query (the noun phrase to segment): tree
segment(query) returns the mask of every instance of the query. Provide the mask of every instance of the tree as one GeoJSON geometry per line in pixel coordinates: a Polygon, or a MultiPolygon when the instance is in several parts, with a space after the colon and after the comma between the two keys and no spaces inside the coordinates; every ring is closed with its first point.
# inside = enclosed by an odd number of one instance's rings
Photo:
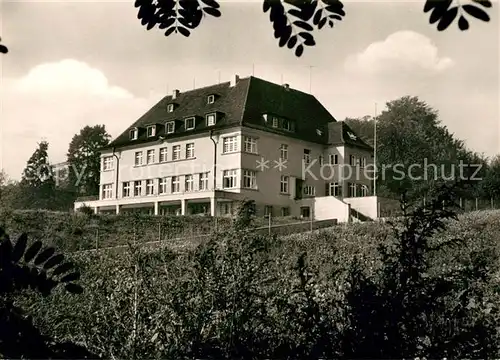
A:
{"type": "Polygon", "coordinates": [[[492,158],[487,169],[484,177],[480,184],[482,195],[486,198],[493,198],[495,199],[500,198],[500,155],[496,155],[496,156],[492,158]]]}
{"type": "Polygon", "coordinates": [[[32,208],[53,209],[56,198],[55,182],[53,178],[51,167],[48,160],[48,142],[42,141],[28,161],[26,167],[23,172],[22,179],[20,183],[21,199],[19,199],[20,207],[25,208],[32,208]]]}
{"type": "MultiPolygon", "coordinates": [[[[337,21],[341,21],[346,14],[343,3],[339,0],[292,1],[263,0],[263,13],[269,13],[269,19],[273,26],[274,36],[279,42],[280,47],[286,46],[293,51],[298,58],[302,55],[306,46],[315,46],[314,31],[323,29],[327,25],[332,29],[337,21]]],[[[200,25],[205,16],[221,17],[220,4],[215,0],[135,0],[135,7],[139,9],[137,17],[149,31],[158,25],[167,37],[174,33],[179,33],[186,37],[190,36],[192,30],[200,25]]],[[[429,23],[433,24],[437,23],[437,31],[443,31],[460,15],[457,23],[460,30],[464,31],[469,28],[469,22],[465,15],[488,22],[490,18],[485,9],[493,7],[490,0],[470,0],[470,4],[464,4],[460,1],[457,6],[452,6],[452,0],[427,0],[423,8],[424,13],[430,13],[429,23]]]]}
{"type": "MultiPolygon", "coordinates": [[[[454,138],[447,128],[443,126],[438,118],[438,112],[416,97],[406,96],[387,103],[387,109],[377,117],[377,167],[378,171],[377,192],[383,196],[398,196],[403,192],[407,193],[409,198],[422,198],[434,187],[438,184],[454,180],[460,176],[460,170],[464,175],[464,179],[473,169],[464,165],[481,163],[485,160],[478,155],[466,149],[463,141],[454,138]],[[464,164],[463,170],[459,169],[460,161],[464,164]]],[[[369,144],[374,145],[374,119],[370,116],[366,116],[360,119],[347,118],[346,122],[369,144]]],[[[466,186],[471,191],[473,183],[464,181],[461,186],[466,186]]]]}
{"type": "Polygon", "coordinates": [[[85,196],[90,195],[94,195],[99,193],[100,169],[101,163],[99,150],[104,146],[109,144],[110,136],[106,131],[104,125],[97,125],[95,126],[86,126],[81,129],[79,133],[74,135],[68,149],[67,158],[69,165],[69,178],[70,188],[77,193],[85,196]]]}

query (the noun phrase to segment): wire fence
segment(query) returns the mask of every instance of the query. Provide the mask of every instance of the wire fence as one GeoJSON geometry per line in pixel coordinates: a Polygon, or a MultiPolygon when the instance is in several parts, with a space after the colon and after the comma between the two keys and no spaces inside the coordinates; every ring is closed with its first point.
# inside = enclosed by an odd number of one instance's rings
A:
{"type": "MultiPolygon", "coordinates": [[[[106,250],[120,250],[125,249],[132,245],[144,246],[152,249],[166,247],[178,249],[187,248],[191,248],[208,239],[218,233],[221,234],[228,232],[230,225],[226,222],[221,223],[219,219],[215,218],[211,229],[198,229],[191,227],[184,229],[176,229],[171,227],[165,226],[160,222],[155,222],[143,219],[130,227],[122,236],[119,242],[116,241],[116,234],[112,234],[105,230],[99,227],[95,227],[94,232],[95,239],[93,246],[90,246],[92,241],[86,241],[80,243],[86,244],[85,248],[73,252],[77,253],[92,252],[106,250]],[[156,232],[154,232],[151,226],[153,222],[156,226],[156,232]]],[[[311,232],[315,230],[331,227],[337,225],[337,219],[316,221],[311,219],[303,221],[287,222],[282,219],[274,221],[270,216],[265,226],[258,226],[252,229],[252,234],[284,236],[300,233],[311,232]]],[[[85,235],[87,236],[91,235],[91,231],[85,235]]]]}

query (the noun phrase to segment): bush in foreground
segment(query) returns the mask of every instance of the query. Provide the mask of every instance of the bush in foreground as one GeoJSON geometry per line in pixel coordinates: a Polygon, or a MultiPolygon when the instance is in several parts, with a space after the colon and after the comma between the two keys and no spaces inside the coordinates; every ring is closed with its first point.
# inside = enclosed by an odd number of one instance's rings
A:
{"type": "Polygon", "coordinates": [[[75,260],[82,266],[82,281],[87,291],[77,299],[57,291],[48,301],[42,302],[27,294],[17,300],[32,307],[35,321],[43,331],[59,339],[81,343],[103,358],[224,358],[228,359],[279,358],[351,358],[454,357],[483,358],[498,357],[500,340],[496,327],[499,320],[499,300],[497,226],[494,222],[472,216],[455,219],[453,213],[443,209],[443,201],[448,202],[452,194],[448,190],[436,195],[436,200],[424,209],[409,209],[401,221],[392,226],[385,224],[362,224],[283,239],[255,235],[250,223],[216,235],[193,250],[175,253],[168,249],[147,251],[131,246],[128,252],[112,255],[104,253],[79,255],[75,260]]]}

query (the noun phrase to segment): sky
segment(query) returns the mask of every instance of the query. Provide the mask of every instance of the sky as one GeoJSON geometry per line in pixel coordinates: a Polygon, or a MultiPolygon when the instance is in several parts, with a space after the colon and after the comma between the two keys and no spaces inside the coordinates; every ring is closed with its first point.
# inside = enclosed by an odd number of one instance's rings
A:
{"type": "Polygon", "coordinates": [[[12,1],[0,0],[0,36],[10,52],[0,57],[0,166],[13,179],[19,179],[28,159],[42,139],[49,142],[49,158],[52,163],[64,162],[70,140],[85,125],[104,124],[112,137],[116,137],[160,99],[175,89],[182,91],[227,81],[237,74],[241,77],[252,75],[277,83],[288,83],[291,88],[313,93],[337,120],[371,115],[384,109],[386,102],[408,95],[417,96],[438,111],[441,122],[471,149],[489,156],[500,153],[499,38],[498,3],[489,12],[492,22],[486,23],[471,18],[469,31],[461,32],[454,23],[447,31],[439,32],[428,21],[428,14],[422,13],[423,1],[345,1],[346,17],[332,29],[326,27],[315,34],[316,46],[305,50],[301,58],[296,58],[292,51],[278,47],[268,15],[262,12],[262,1],[220,1],[222,18],[205,18],[188,39],[178,34],[166,37],[160,29],[147,30],[139,22],[133,0],[123,1],[12,1]]]}

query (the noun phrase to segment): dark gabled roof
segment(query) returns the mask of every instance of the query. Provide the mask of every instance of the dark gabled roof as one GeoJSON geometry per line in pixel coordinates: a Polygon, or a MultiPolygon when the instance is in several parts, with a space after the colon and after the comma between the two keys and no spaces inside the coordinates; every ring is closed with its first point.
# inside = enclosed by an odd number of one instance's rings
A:
{"type": "Polygon", "coordinates": [[[335,119],[314,96],[300,91],[279,85],[257,78],[251,77],[247,101],[245,107],[243,119],[243,124],[254,127],[264,128],[268,131],[275,130],[265,125],[263,115],[267,113],[272,114],[295,121],[296,127],[294,133],[287,133],[289,136],[313,142],[326,144],[328,139],[328,123],[337,121],[335,119]]]}
{"type": "Polygon", "coordinates": [[[343,144],[352,146],[356,147],[370,151],[373,151],[373,148],[365,142],[343,121],[333,122],[328,125],[328,135],[329,139],[328,143],[331,145],[339,145],[343,144]]]}
{"type": "Polygon", "coordinates": [[[175,120],[183,122],[185,118],[196,116],[204,118],[206,114],[214,112],[220,112],[222,117],[218,119],[215,126],[210,126],[210,129],[218,129],[236,125],[241,123],[245,101],[247,96],[249,82],[249,78],[245,79],[240,79],[234,87],[230,87],[230,83],[228,82],[184,92],[179,93],[175,100],[171,95],[163,98],[147,112],[108,145],[106,148],[119,147],[127,145],[145,143],[157,140],[159,136],[170,138],[180,137],[207,131],[209,129],[203,120],[197,123],[196,129],[187,131],[183,131],[183,125],[179,128],[176,123],[176,132],[172,134],[165,134],[164,126],[160,127],[156,133],[155,137],[146,137],[145,132],[140,132],[137,140],[130,140],[129,135],[129,130],[133,127],[144,128],[148,125],[153,124],[165,124],[166,122],[175,120]],[[219,96],[213,104],[207,104],[207,96],[215,94],[219,96]],[[173,112],[166,112],[167,104],[174,103],[178,104],[173,112]]]}
{"type": "Polygon", "coordinates": [[[292,137],[322,144],[328,144],[329,128],[329,123],[336,123],[335,119],[314,96],[303,92],[253,77],[246,77],[238,80],[234,87],[228,82],[179,93],[174,100],[171,96],[166,96],[109,144],[106,148],[120,147],[128,145],[146,143],[157,140],[159,136],[166,138],[174,138],[240,125],[248,126],[282,134],[292,137]],[[263,114],[270,114],[291,120],[295,123],[295,132],[290,132],[273,128],[264,123],[263,114]],[[196,115],[199,119],[194,130],[184,130],[183,119],[196,115]],[[206,113],[219,112],[215,126],[207,127],[204,120],[206,113]],[[165,134],[165,122],[177,120],[175,134],[165,134]],[[156,136],[147,138],[145,127],[152,124],[162,124],[157,127],[156,136]],[[134,127],[139,128],[138,140],[129,140],[129,130],[134,127]],[[169,103],[178,103],[173,112],[167,112],[166,108],[169,103]],[[207,104],[208,95],[217,95],[214,104],[207,104]]]}

